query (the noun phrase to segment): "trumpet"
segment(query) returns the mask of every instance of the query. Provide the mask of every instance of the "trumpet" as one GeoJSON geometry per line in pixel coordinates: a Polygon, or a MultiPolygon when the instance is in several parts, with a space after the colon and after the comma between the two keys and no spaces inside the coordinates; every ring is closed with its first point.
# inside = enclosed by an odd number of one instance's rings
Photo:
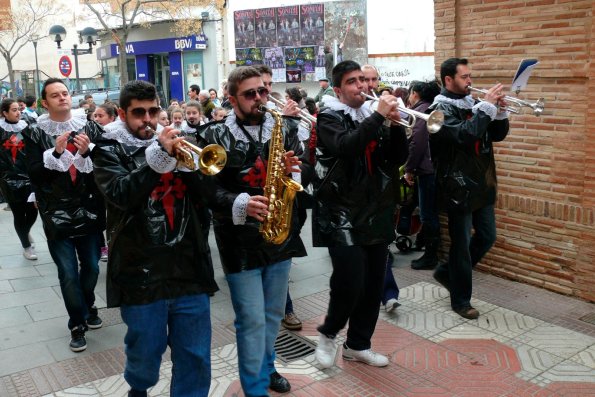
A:
{"type": "MultiPolygon", "coordinates": [[[[399,124],[407,128],[412,128],[415,124],[418,118],[425,120],[428,132],[432,134],[439,131],[444,123],[444,115],[442,111],[437,110],[433,111],[429,114],[422,113],[408,108],[397,106],[398,111],[408,114],[410,117],[408,122],[401,120],[400,121],[389,119],[391,121],[399,124]]],[[[371,110],[376,110],[379,99],[361,91],[360,95],[375,102],[371,106],[371,110]]]]}
{"type": "MultiPolygon", "coordinates": [[[[314,126],[316,122],[316,118],[304,109],[300,109],[299,116],[301,120],[300,124],[302,124],[306,129],[311,130],[313,126],[314,126]]],[[[268,100],[274,103],[277,107],[282,108],[286,105],[285,101],[278,99],[269,94],[268,100]]]]}
{"type": "Polygon", "coordinates": [[[201,149],[201,148],[185,140],[184,140],[174,145],[175,155],[176,159],[187,168],[194,171],[196,168],[192,152],[196,153],[199,157],[198,165],[199,169],[203,174],[211,176],[219,173],[225,166],[227,159],[226,151],[222,146],[215,144],[210,144],[201,149]]]}
{"type": "MultiPolygon", "coordinates": [[[[192,154],[194,151],[199,157],[199,169],[203,174],[212,176],[220,172],[224,167],[227,160],[227,156],[225,150],[222,146],[215,144],[211,144],[202,149],[195,145],[194,145],[187,141],[183,140],[175,145],[173,149],[178,163],[180,163],[190,170],[195,170],[196,168],[192,154]]],[[[144,129],[154,135],[158,133],[151,127],[148,124],[144,129]]]]}
{"type": "MultiPolygon", "coordinates": [[[[522,107],[529,107],[533,110],[533,114],[538,117],[542,114],[545,104],[545,98],[539,98],[537,102],[533,103],[519,99],[515,97],[509,96],[504,96],[504,100],[509,104],[504,107],[500,107],[499,106],[500,110],[508,111],[512,113],[517,114],[521,113],[522,107]]],[[[485,95],[489,90],[475,88],[470,85],[466,87],[468,90],[477,92],[485,95]]],[[[482,98],[478,100],[483,101],[482,98]]]]}

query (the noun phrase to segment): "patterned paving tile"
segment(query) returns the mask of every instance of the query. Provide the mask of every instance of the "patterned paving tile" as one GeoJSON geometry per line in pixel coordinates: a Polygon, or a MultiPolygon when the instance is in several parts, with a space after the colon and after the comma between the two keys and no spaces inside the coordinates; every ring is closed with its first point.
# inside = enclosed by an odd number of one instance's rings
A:
{"type": "Polygon", "coordinates": [[[578,363],[589,367],[595,369],[595,345],[593,345],[588,348],[578,353],[574,356],[569,359],[578,363]]]}
{"type": "Polygon", "coordinates": [[[441,333],[428,338],[430,340],[434,342],[441,342],[448,339],[492,339],[503,342],[510,339],[478,327],[467,322],[460,324],[441,333]]]}
{"type": "Polygon", "coordinates": [[[511,338],[515,337],[535,328],[545,323],[543,321],[509,310],[502,308],[496,308],[483,314],[482,313],[475,324],[479,327],[503,336],[511,338]]]}
{"type": "Polygon", "coordinates": [[[519,342],[524,343],[567,359],[595,344],[595,338],[566,329],[561,327],[548,324],[544,324],[536,327],[521,335],[515,339],[519,342]]]}
{"type": "Polygon", "coordinates": [[[595,379],[595,369],[585,366],[570,360],[566,360],[549,369],[540,375],[545,379],[551,381],[582,382],[593,382],[595,379]]]}
{"type": "Polygon", "coordinates": [[[382,313],[380,318],[403,329],[425,338],[431,337],[441,333],[463,323],[464,319],[459,316],[450,315],[444,312],[431,309],[420,310],[419,308],[411,307],[404,307],[404,305],[397,309],[396,315],[382,313]]]}
{"type": "Polygon", "coordinates": [[[564,359],[548,352],[525,344],[518,344],[515,348],[522,369],[516,374],[520,379],[529,380],[542,386],[548,383],[541,376],[542,373],[565,360],[564,359]]]}

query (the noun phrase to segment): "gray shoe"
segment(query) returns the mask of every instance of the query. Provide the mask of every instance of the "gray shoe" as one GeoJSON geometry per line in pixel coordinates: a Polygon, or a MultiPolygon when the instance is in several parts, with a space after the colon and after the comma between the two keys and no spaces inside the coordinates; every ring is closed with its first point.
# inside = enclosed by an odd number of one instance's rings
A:
{"type": "Polygon", "coordinates": [[[24,249],[23,254],[24,257],[29,260],[37,260],[38,258],[34,249],[31,245],[30,247],[24,249]]]}

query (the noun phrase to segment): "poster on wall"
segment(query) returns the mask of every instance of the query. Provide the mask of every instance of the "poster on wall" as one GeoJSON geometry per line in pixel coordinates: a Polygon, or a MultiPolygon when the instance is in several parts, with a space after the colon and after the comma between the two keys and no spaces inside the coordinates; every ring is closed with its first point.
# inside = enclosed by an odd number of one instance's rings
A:
{"type": "Polygon", "coordinates": [[[202,63],[187,63],[186,66],[186,71],[185,75],[186,86],[189,87],[194,84],[201,86],[202,84],[202,63]]]}
{"type": "Polygon", "coordinates": [[[255,47],[255,23],[254,10],[242,10],[240,11],[235,11],[234,14],[235,48],[246,48],[255,47]]]}
{"type": "Polygon", "coordinates": [[[301,45],[324,45],[324,4],[308,4],[300,6],[301,34],[301,45]]]}
{"type": "Polygon", "coordinates": [[[273,73],[273,82],[286,82],[286,68],[284,55],[282,47],[273,47],[271,48],[264,48],[264,63],[272,69],[273,73]]]}
{"type": "Polygon", "coordinates": [[[367,43],[366,12],[366,0],[344,0],[346,1],[327,2],[324,7],[325,19],[324,33],[325,43],[331,45],[335,39],[341,48],[341,52],[336,60],[336,64],[342,60],[353,60],[363,65],[368,62],[367,43]]]}
{"type": "Polygon", "coordinates": [[[286,47],[285,49],[286,75],[288,83],[299,82],[295,80],[299,78],[300,81],[316,81],[315,76],[315,70],[316,58],[315,47],[286,47]]]}
{"type": "Polygon", "coordinates": [[[299,6],[277,7],[277,20],[278,26],[277,30],[278,46],[293,46],[300,45],[300,33],[299,10],[299,6]]]}
{"type": "Polygon", "coordinates": [[[263,64],[262,48],[245,48],[243,49],[236,49],[236,66],[251,66],[256,65],[263,64]]]}
{"type": "Polygon", "coordinates": [[[275,47],[277,42],[276,25],[277,27],[276,18],[276,8],[266,8],[264,9],[256,9],[255,12],[256,30],[255,34],[256,40],[256,47],[275,47]]]}

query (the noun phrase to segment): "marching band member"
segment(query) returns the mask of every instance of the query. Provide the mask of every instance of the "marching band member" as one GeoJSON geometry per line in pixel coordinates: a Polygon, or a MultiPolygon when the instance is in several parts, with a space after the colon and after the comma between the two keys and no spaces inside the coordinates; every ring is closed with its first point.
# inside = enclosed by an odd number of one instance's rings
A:
{"type": "Polygon", "coordinates": [[[471,74],[467,59],[461,58],[450,58],[441,64],[442,93],[436,97],[430,108],[443,111],[445,119],[441,130],[432,136],[432,145],[438,149],[436,153],[432,153],[436,163],[438,203],[447,211],[449,232],[451,242],[448,261],[438,266],[433,277],[450,292],[451,308],[459,315],[468,319],[478,318],[479,312],[471,306],[472,282],[472,269],[490,249],[496,238],[496,229],[494,209],[497,185],[495,163],[492,143],[502,141],[507,136],[509,129],[508,115],[506,111],[499,111],[499,106],[507,104],[503,101],[502,84],[497,84],[488,91],[481,102],[477,102],[470,96],[471,74]],[[471,235],[471,226],[476,232],[471,235]],[[460,180],[466,181],[461,186],[460,180]]]}
{"type": "Polygon", "coordinates": [[[349,321],[346,341],[343,346],[343,359],[363,362],[373,366],[386,366],[389,361],[387,357],[371,350],[371,339],[378,317],[389,244],[394,238],[393,212],[396,198],[392,175],[407,156],[407,145],[404,130],[397,126],[388,128],[383,126],[387,117],[399,121],[396,97],[384,96],[379,99],[379,105],[375,113],[364,104],[365,98],[360,94],[368,90],[363,71],[355,61],[342,61],[333,68],[333,86],[337,98],[324,96],[326,108],[318,114],[317,155],[315,168],[318,179],[315,186],[316,203],[313,213],[313,245],[328,247],[333,269],[330,284],[330,300],[326,318],[318,328],[320,334],[315,356],[322,367],[327,368],[333,365],[336,352],[335,337],[349,321]]]}
{"type": "Polygon", "coordinates": [[[210,143],[220,144],[226,149],[228,161],[225,169],[215,177],[215,197],[210,206],[213,212],[214,230],[236,317],[234,323],[236,331],[240,382],[246,396],[268,396],[268,388],[278,392],[290,391],[290,383],[274,369],[274,346],[285,306],[291,258],[307,255],[299,234],[299,228],[296,212],[293,212],[288,239],[279,245],[267,244],[259,232],[259,227],[268,213],[268,199],[262,194],[265,185],[271,138],[277,127],[282,128],[285,154],[283,167],[286,174],[291,173],[298,178],[301,163],[296,155],[300,155],[302,150],[297,135],[297,122],[291,119],[283,119],[281,126],[276,126],[275,120],[268,112],[263,114],[258,108],[265,104],[268,92],[260,72],[252,67],[237,67],[228,77],[229,99],[234,109],[224,120],[206,125],[200,133],[210,143]]]}

